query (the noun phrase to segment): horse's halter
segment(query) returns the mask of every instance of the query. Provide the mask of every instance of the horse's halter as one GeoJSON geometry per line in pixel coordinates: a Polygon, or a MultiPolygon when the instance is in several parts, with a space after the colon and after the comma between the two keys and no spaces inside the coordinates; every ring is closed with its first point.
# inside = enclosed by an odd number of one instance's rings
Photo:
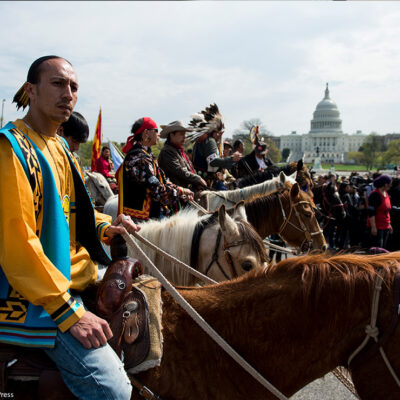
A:
{"type": "Polygon", "coordinates": [[[220,271],[224,276],[228,280],[238,277],[238,274],[234,266],[233,259],[231,254],[229,250],[232,247],[238,246],[243,244],[247,242],[246,240],[239,240],[231,242],[227,242],[224,236],[223,247],[224,251],[224,255],[230,269],[231,276],[229,277],[223,269],[218,259],[218,251],[221,239],[222,232],[219,228],[217,237],[216,244],[212,258],[205,271],[205,275],[207,275],[212,266],[215,261],[220,271]]]}
{"type": "Polygon", "coordinates": [[[313,215],[315,215],[313,205],[309,202],[305,200],[301,200],[297,202],[293,203],[289,193],[289,213],[287,217],[280,197],[281,192],[277,192],[277,196],[280,204],[283,220],[278,232],[279,236],[289,225],[296,229],[300,231],[304,234],[305,238],[300,246],[300,250],[305,252],[312,249],[312,237],[318,235],[323,235],[323,231],[320,227],[314,232],[309,232],[299,212],[298,211],[297,206],[303,204],[308,204],[312,211],[313,215]],[[293,211],[296,216],[299,223],[300,227],[290,221],[293,211]]]}
{"type": "Polygon", "coordinates": [[[376,276],[372,302],[370,322],[365,328],[366,336],[364,340],[354,352],[348,357],[348,368],[351,370],[358,368],[372,357],[379,352],[388,370],[399,387],[400,387],[400,380],[392,366],[384,350],[384,346],[388,340],[393,334],[399,322],[400,306],[400,271],[397,269],[394,280],[394,300],[392,317],[390,325],[383,334],[381,334],[376,324],[378,316],[380,294],[382,289],[383,278],[380,274],[376,276]],[[374,340],[372,347],[366,348],[366,347],[372,337],[374,340]]]}

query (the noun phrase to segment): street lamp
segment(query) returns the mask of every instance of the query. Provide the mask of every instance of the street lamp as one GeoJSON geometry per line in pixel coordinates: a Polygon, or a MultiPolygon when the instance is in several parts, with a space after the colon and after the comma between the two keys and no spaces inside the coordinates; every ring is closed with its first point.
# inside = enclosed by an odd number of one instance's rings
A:
{"type": "Polygon", "coordinates": [[[3,99],[2,102],[2,109],[0,123],[0,130],[3,126],[3,122],[4,108],[4,104],[6,100],[7,99],[3,99]]]}

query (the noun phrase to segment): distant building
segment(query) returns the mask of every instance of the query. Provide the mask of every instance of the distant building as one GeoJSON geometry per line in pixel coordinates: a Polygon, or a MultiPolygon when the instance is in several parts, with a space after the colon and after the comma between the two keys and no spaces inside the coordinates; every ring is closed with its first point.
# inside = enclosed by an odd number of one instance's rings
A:
{"type": "Polygon", "coordinates": [[[295,161],[302,158],[305,163],[313,163],[318,154],[322,163],[342,163],[348,161],[348,152],[358,151],[364,140],[367,136],[360,131],[351,135],[342,133],[342,122],[338,108],[335,102],[331,99],[327,82],[324,97],[317,105],[311,121],[310,131],[306,134],[297,134],[295,130],[289,135],[284,135],[280,137],[280,151],[286,148],[290,149],[290,161],[295,161]]]}

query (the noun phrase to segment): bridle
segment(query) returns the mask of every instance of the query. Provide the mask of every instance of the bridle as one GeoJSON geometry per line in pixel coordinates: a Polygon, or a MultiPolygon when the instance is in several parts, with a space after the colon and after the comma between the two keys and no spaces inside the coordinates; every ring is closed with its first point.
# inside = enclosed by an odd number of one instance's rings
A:
{"type": "Polygon", "coordinates": [[[228,276],[222,267],[218,259],[218,251],[221,239],[222,233],[221,229],[218,230],[216,244],[212,258],[205,271],[206,276],[214,263],[216,263],[220,271],[224,276],[228,280],[238,277],[237,269],[235,269],[232,256],[229,250],[232,247],[239,246],[246,243],[246,240],[239,240],[231,242],[227,242],[224,236],[223,246],[224,254],[225,258],[229,266],[231,275],[230,277],[228,276]]]}
{"type": "Polygon", "coordinates": [[[309,232],[297,208],[300,205],[305,204],[309,205],[314,215],[314,207],[311,202],[305,200],[301,200],[297,202],[293,203],[289,194],[289,213],[287,217],[280,197],[281,192],[276,193],[279,202],[282,214],[283,221],[278,231],[278,235],[281,236],[282,232],[290,226],[304,234],[305,238],[302,243],[300,247],[301,251],[307,251],[312,249],[312,240],[313,236],[323,235],[323,230],[318,226],[317,230],[313,232],[309,232]],[[290,221],[293,212],[295,213],[299,226],[296,225],[290,221]]]}
{"type": "MultiPolygon", "coordinates": [[[[216,263],[220,271],[227,280],[229,280],[238,277],[238,274],[233,262],[233,259],[229,249],[233,247],[239,246],[248,242],[248,240],[238,240],[230,242],[227,242],[225,236],[223,244],[224,255],[229,267],[231,276],[226,273],[222,267],[218,259],[218,252],[220,245],[221,241],[222,233],[221,229],[219,228],[216,240],[216,243],[212,257],[204,273],[207,277],[209,271],[214,263],[216,263]]],[[[200,238],[204,231],[206,227],[212,224],[216,221],[217,215],[213,213],[208,219],[198,222],[192,237],[191,264],[193,268],[198,268],[198,259],[200,238]]]]}
{"type": "Polygon", "coordinates": [[[383,279],[381,275],[376,276],[375,284],[372,302],[370,323],[365,327],[366,337],[359,347],[351,354],[348,360],[348,369],[353,370],[359,367],[379,351],[384,362],[396,383],[400,388],[400,380],[390,363],[383,348],[387,341],[393,334],[398,324],[400,316],[400,273],[397,269],[394,281],[394,304],[391,323],[388,329],[379,337],[379,330],[376,324],[379,307],[379,299],[382,288],[383,279]],[[372,337],[375,342],[370,348],[365,351],[363,351],[372,337]]]}

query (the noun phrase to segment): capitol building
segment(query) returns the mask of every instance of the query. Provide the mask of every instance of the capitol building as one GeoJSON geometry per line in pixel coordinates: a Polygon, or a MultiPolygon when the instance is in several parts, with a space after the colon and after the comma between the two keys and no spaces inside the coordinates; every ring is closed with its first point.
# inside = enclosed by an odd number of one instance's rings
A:
{"type": "Polygon", "coordinates": [[[316,157],[319,156],[322,163],[344,163],[349,161],[347,156],[349,152],[357,152],[367,136],[360,131],[351,135],[342,133],[342,122],[338,108],[336,104],[330,97],[329,87],[327,82],[324,97],[317,105],[311,121],[310,131],[306,134],[300,135],[293,131],[292,134],[280,136],[280,152],[284,149],[290,149],[290,153],[288,161],[295,161],[301,159],[307,163],[313,163],[316,157]]]}

